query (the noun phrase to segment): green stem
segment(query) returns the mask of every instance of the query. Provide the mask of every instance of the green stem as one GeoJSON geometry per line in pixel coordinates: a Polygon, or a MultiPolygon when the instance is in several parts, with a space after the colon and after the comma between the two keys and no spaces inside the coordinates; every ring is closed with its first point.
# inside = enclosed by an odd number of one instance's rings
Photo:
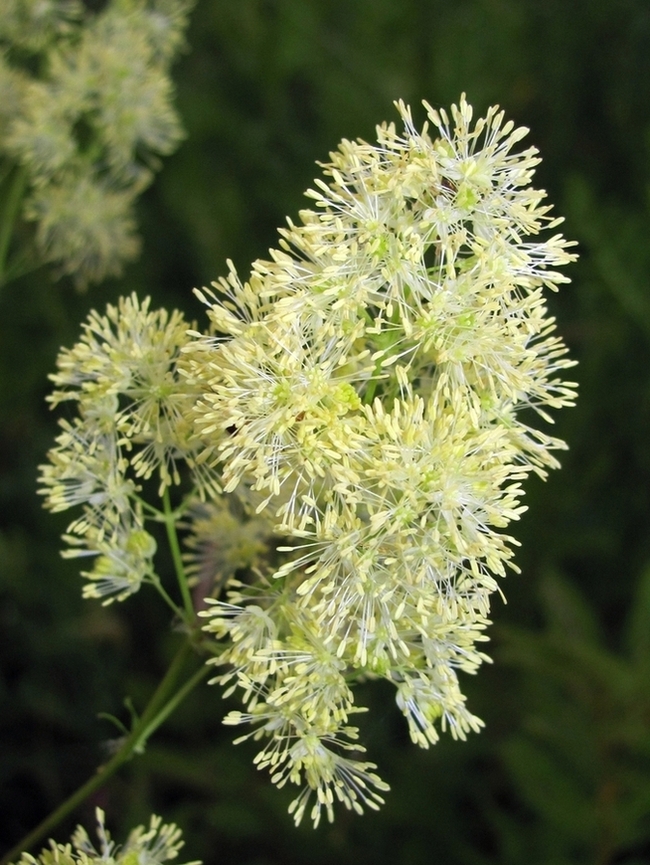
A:
{"type": "Polygon", "coordinates": [[[99,767],[96,774],[86,782],[3,857],[0,861],[0,865],[7,865],[20,857],[21,853],[31,848],[66,817],[90,795],[102,786],[135,753],[141,752],[148,738],[166,719],[181,701],[210,671],[204,666],[169,699],[168,698],[191,651],[190,640],[185,640],[132,731],[124,740],[120,749],[107,763],[99,767]]]}
{"type": "Polygon", "coordinates": [[[155,731],[169,716],[175,709],[194,688],[198,684],[210,674],[211,668],[204,664],[179,690],[165,705],[141,734],[136,750],[142,748],[148,739],[155,731]]]}
{"type": "Polygon", "coordinates": [[[182,559],[176,528],[175,515],[171,507],[168,489],[166,487],[163,494],[164,516],[164,520],[177,578],[188,620],[190,625],[195,621],[196,615],[189,588],[182,559]]]}
{"type": "Polygon", "coordinates": [[[373,376],[368,383],[368,386],[363,398],[363,402],[366,406],[372,404],[376,389],[378,378],[379,373],[377,369],[373,372],[373,376]]]}
{"type": "Polygon", "coordinates": [[[7,284],[28,274],[33,273],[43,266],[43,262],[36,256],[33,246],[26,245],[23,249],[19,250],[12,255],[6,265],[0,284],[7,284]]]}
{"type": "Polygon", "coordinates": [[[0,219],[0,285],[5,284],[6,270],[6,260],[12,233],[27,180],[27,169],[23,166],[16,166],[4,200],[3,210],[0,219]]]}
{"type": "Polygon", "coordinates": [[[155,573],[151,573],[149,577],[150,582],[155,588],[169,607],[180,619],[184,619],[184,611],[176,604],[163,587],[161,581],[155,573]]]}
{"type": "Polygon", "coordinates": [[[150,504],[136,494],[133,494],[133,499],[141,505],[143,509],[148,511],[151,518],[157,521],[164,521],[165,515],[161,511],[150,504]]]}

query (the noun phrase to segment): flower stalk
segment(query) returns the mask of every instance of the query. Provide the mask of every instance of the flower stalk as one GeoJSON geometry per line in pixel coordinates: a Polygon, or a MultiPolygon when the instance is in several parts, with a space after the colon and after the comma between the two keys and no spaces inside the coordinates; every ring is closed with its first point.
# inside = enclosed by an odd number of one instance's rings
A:
{"type": "Polygon", "coordinates": [[[207,675],[208,669],[204,665],[198,670],[174,693],[173,692],[192,652],[191,640],[185,639],[164,676],[149,701],[142,714],[111,759],[97,769],[97,773],[82,785],[6,854],[0,861],[0,865],[6,865],[17,860],[21,852],[30,850],[90,796],[99,789],[127,762],[136,754],[142,753],[150,736],[156,731],[182,701],[207,675]]]}
{"type": "Polygon", "coordinates": [[[164,517],[165,527],[179,587],[182,597],[188,626],[192,626],[196,620],[196,614],[186,576],[176,528],[177,515],[172,511],[168,488],[164,489],[163,495],[164,517]]]}
{"type": "Polygon", "coordinates": [[[16,166],[11,173],[4,199],[4,204],[0,218],[0,289],[6,283],[8,270],[7,259],[12,232],[19,212],[27,181],[27,170],[21,166],[16,166]]]}

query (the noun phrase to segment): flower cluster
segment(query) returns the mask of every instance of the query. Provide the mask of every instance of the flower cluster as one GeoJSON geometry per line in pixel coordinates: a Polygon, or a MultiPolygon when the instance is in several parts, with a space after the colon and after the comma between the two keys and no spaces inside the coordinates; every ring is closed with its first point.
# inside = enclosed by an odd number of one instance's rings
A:
{"type": "MultiPolygon", "coordinates": [[[[68,844],[58,844],[51,840],[49,849],[43,849],[38,858],[24,852],[16,865],[137,865],[160,865],[176,858],[184,843],[181,839],[181,831],[173,824],[163,824],[160,817],[152,815],[148,830],[142,825],[133,830],[123,846],[117,846],[104,826],[105,815],[101,809],[97,807],[96,812],[99,851],[94,847],[86,831],[82,826],[78,826],[68,844]]],[[[193,862],[186,865],[201,865],[201,862],[193,862]]]]}
{"type": "Polygon", "coordinates": [[[246,710],[229,713],[225,723],[254,725],[248,736],[265,742],[256,760],[280,787],[288,781],[305,786],[291,808],[298,823],[314,791],[313,822],[338,799],[351,809],[376,808],[386,787],[367,762],[359,761],[352,680],[380,676],[393,684],[413,741],[424,748],[437,741],[440,728],[461,739],[483,723],[467,709],[458,671],[473,673],[487,657],[478,647],[485,638],[491,596],[511,559],[514,539],[501,531],[521,515],[521,480],[559,464],[551,452],[565,445],[522,420],[573,403],[574,385],[561,379],[570,362],[544,306],[543,289],[568,281],[555,270],[573,259],[561,234],[540,239],[539,232],[559,225],[530,181],[538,160],[535,149],[514,150],[527,130],[514,128],[495,107],[475,124],[464,96],[450,117],[424,104],[437,136],[415,129],[410,110],[399,102],[403,133],[392,124],[379,127],[377,144],[343,141],[309,195],[316,205],[282,230],[280,248],[254,264],[249,282],[242,283],[235,272],[199,296],[207,303],[214,335],[198,337],[185,350],[188,375],[201,394],[194,411],[204,459],[220,470],[225,492],[235,492],[248,508],[273,519],[285,560],[252,584],[231,581],[229,597],[211,602],[206,629],[227,642],[213,662],[226,668],[215,680],[240,693],[246,710]]]}
{"type": "Polygon", "coordinates": [[[574,259],[541,192],[530,186],[538,151],[515,149],[527,130],[514,128],[495,107],[474,124],[464,95],[449,117],[424,103],[435,134],[415,128],[409,108],[398,103],[404,127],[379,126],[377,144],[343,141],[308,194],[316,206],[289,222],[269,260],[255,262],[249,280],[243,283],[231,265],[228,277],[196,294],[208,306],[209,333],[191,331],[178,313],[152,312],[134,297],[89,318],[80,343],[60,355],[53,404],[73,399],[80,413],[66,422],[42,472],[43,493],[53,511],[80,504],[84,512],[67,529],[72,555],[96,555],[85,595],[123,599],[154,577],[151,561],[156,546],[143,521],[154,509],[142,503],[138,481],[157,474],[161,493],[179,479],[179,460],[187,464],[193,485],[184,513],[192,516],[186,563],[207,617],[206,631],[221,641],[215,680],[241,697],[242,709],[226,716],[226,724],[252,726],[243,736],[263,743],[255,762],[277,783],[302,786],[290,809],[298,824],[308,809],[316,825],[323,811],[331,821],[336,800],[357,812],[380,805],[387,786],[361,756],[352,686],[357,679],[383,678],[392,684],[413,741],[426,749],[446,730],[461,740],[483,724],[467,707],[459,673],[474,673],[483,662],[491,596],[512,561],[515,539],[504,530],[522,514],[522,483],[532,471],[543,478],[565,444],[537,428],[532,419],[550,420],[548,410],[573,404],[575,385],[562,377],[572,364],[546,310],[543,291],[568,280],[555,269],[574,259]]]}
{"type": "Polygon", "coordinates": [[[84,14],[84,5],[76,0],[3,0],[0,16],[0,153],[8,167],[16,163],[13,175],[15,189],[28,188],[22,216],[35,224],[34,240],[41,260],[51,262],[82,285],[120,272],[122,263],[135,257],[138,248],[133,207],[136,198],[151,181],[159,156],[171,153],[182,139],[182,128],[172,103],[173,88],[168,69],[181,44],[192,0],[112,0],[98,14],[84,14]]]}
{"type": "Polygon", "coordinates": [[[153,537],[145,530],[139,481],[158,476],[160,494],[173,483],[180,483],[179,460],[193,468],[197,488],[216,494],[219,489],[213,472],[196,464],[196,444],[191,441],[192,392],[181,384],[177,367],[181,349],[187,342],[188,324],[179,312],[150,311],[148,299],[140,304],[134,295],[107,309],[106,315],[90,314],[81,340],[70,350],[63,350],[58,359],[58,372],[51,377],[57,388],[49,399],[54,407],[64,401],[74,401],[79,411],[72,421],[60,420],[62,431],[48,455],[49,462],[41,467],[41,493],[46,496],[46,507],[57,512],[82,504],[82,514],[69,525],[66,538],[71,548],[63,555],[95,557],[93,570],[83,573],[89,581],[84,590],[84,596],[121,600],[139,589],[143,581],[153,578],[152,558],[157,548],[153,537]]]}

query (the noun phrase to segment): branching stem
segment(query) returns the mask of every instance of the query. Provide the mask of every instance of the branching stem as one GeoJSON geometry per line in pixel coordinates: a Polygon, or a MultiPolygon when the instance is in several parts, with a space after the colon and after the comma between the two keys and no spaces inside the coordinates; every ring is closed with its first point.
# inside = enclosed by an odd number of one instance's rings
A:
{"type": "Polygon", "coordinates": [[[186,613],[188,625],[192,626],[196,619],[196,615],[183,564],[176,528],[176,515],[171,506],[168,489],[166,487],[163,494],[164,516],[164,521],[173,561],[186,613]]]}
{"type": "Polygon", "coordinates": [[[146,707],[130,733],[124,740],[119,750],[107,763],[99,767],[95,775],[87,781],[25,837],[0,860],[0,865],[7,865],[20,857],[21,853],[30,849],[54,828],[89,796],[98,789],[126,762],[135,754],[142,752],[148,739],[168,717],[193,688],[209,674],[210,668],[204,665],[174,694],[173,689],[192,650],[191,642],[187,638],[183,643],[146,707]]]}

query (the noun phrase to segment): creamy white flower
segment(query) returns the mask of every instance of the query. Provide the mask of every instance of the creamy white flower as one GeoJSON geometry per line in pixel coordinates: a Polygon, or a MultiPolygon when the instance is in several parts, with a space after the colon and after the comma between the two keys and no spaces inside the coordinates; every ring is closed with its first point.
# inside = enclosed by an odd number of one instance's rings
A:
{"type": "Polygon", "coordinates": [[[352,752],[363,752],[349,718],[365,709],[354,702],[354,680],[381,677],[393,684],[413,742],[427,748],[445,730],[461,740],[483,724],[465,705],[460,673],[474,674],[489,658],[479,647],[487,638],[491,597],[508,568],[515,569],[511,528],[524,509],[522,484],[532,471],[544,477],[564,443],[531,425],[529,417],[550,421],[549,410],[572,404],[575,386],[563,378],[571,363],[547,313],[542,292],[567,280],[555,269],[573,259],[562,236],[540,237],[558,224],[530,182],[538,159],[533,147],[519,154],[514,147],[523,136],[494,108],[474,125],[464,96],[450,118],[425,106],[439,136],[415,128],[409,108],[398,103],[405,129],[383,124],[376,144],[344,141],[309,194],[315,206],[281,231],[280,246],[242,282],[229,262],[229,276],[197,294],[208,307],[209,333],[191,331],[178,313],[152,312],[134,297],[89,318],[80,343],[60,356],[53,403],[74,400],[80,416],[64,427],[42,476],[49,507],[56,510],[80,503],[85,511],[70,527],[72,554],[97,556],[85,595],[121,599],[153,579],[151,538],[144,529],[136,481],[158,473],[161,493],[179,477],[181,461],[189,467],[196,495],[208,500],[196,511],[190,543],[192,576],[225,591],[225,598],[206,598],[206,630],[222,643],[211,661],[227,696],[238,692],[244,710],[230,712],[225,723],[252,727],[242,738],[262,743],[255,761],[279,786],[293,782],[303,789],[290,808],[299,823],[314,792],[311,818],[318,824],[323,807],[330,820],[337,800],[356,811],[379,806],[385,783],[352,752]]]}
{"type": "Polygon", "coordinates": [[[317,793],[313,821],[338,798],[349,807],[378,805],[379,779],[343,756],[357,734],[346,724],[355,707],[349,683],[357,676],[382,677],[393,683],[413,741],[426,748],[445,730],[460,739],[483,724],[466,708],[458,672],[473,673],[489,658],[478,648],[489,622],[490,598],[512,561],[515,538],[503,531],[521,516],[524,478],[558,465],[553,452],[565,444],[520,420],[521,409],[532,409],[545,421],[549,410],[572,404],[575,385],[562,379],[571,362],[547,312],[542,291],[568,281],[556,269],[574,259],[561,235],[539,236],[559,224],[530,182],[539,159],[534,147],[519,153],[515,147],[525,134],[494,108],[472,126],[472,111],[463,96],[450,117],[425,105],[438,137],[415,127],[410,110],[399,102],[403,133],[392,124],[378,127],[377,144],[343,141],[308,194],[315,206],[282,229],[280,246],[267,261],[255,261],[249,282],[242,282],[232,268],[215,293],[198,293],[209,309],[213,332],[184,347],[188,373],[201,395],[194,410],[203,459],[221,473],[224,491],[236,493],[287,538],[277,549],[283,560],[270,576],[271,586],[233,586],[228,602],[213,605],[205,629],[224,639],[222,682],[239,691],[249,711],[230,713],[228,724],[253,724],[252,738],[266,742],[256,761],[280,786],[288,780],[307,785],[292,807],[300,821],[311,790],[317,793]]]}

